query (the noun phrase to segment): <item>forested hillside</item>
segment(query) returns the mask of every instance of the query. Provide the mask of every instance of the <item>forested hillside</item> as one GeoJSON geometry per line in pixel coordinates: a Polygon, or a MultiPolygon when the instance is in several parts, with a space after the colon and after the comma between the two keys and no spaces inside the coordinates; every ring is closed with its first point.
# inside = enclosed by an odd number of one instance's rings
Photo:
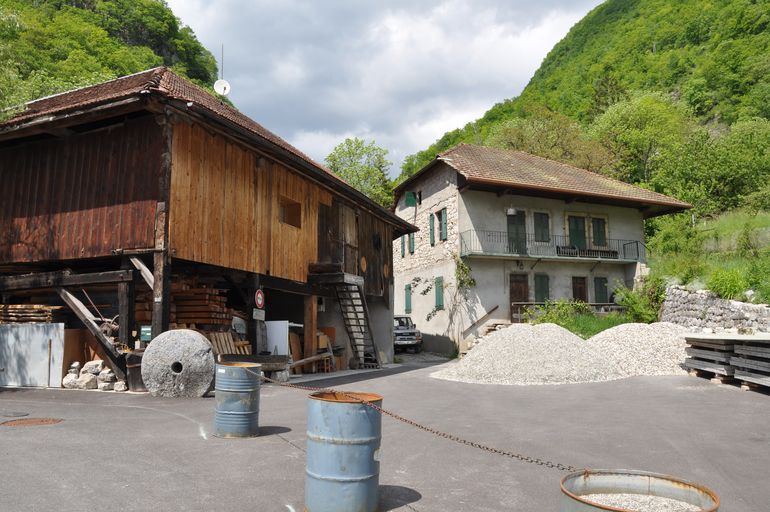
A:
{"type": "Polygon", "coordinates": [[[209,89],[217,74],[216,60],[198,41],[190,28],[183,26],[162,0],[0,0],[0,108],[8,108],[37,97],[133,73],[163,64],[209,89]]]}
{"type": "MultiPolygon", "coordinates": [[[[607,0],[574,26],[565,38],[553,48],[520,96],[493,106],[480,120],[448,133],[429,148],[405,159],[400,180],[414,173],[438,153],[462,141],[514,147],[573,162],[603,172],[617,172],[621,178],[674,193],[681,192],[682,184],[653,183],[662,154],[677,157],[676,171],[661,181],[682,180],[687,159],[704,160],[697,152],[718,153],[720,159],[732,159],[723,150],[737,151],[739,160],[747,157],[739,139],[759,137],[764,156],[749,166],[767,168],[767,120],[770,116],[770,2],[746,0],[607,0]],[[546,141],[535,142],[529,132],[548,135],[546,141]],[[545,128],[557,128],[555,135],[545,128]]],[[[702,190],[696,196],[683,199],[708,202],[702,190]]],[[[725,206],[731,207],[745,199],[732,197],[725,206]]],[[[694,169],[698,181],[708,171],[694,169]]]]}

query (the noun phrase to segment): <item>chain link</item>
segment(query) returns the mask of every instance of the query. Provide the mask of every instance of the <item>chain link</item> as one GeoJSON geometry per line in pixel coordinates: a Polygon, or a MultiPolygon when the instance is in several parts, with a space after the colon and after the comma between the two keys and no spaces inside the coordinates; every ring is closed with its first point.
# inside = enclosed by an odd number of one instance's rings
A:
{"type": "Polygon", "coordinates": [[[563,471],[575,472],[581,469],[570,465],[532,457],[517,453],[498,449],[423,425],[414,421],[382,408],[357,396],[341,391],[328,388],[320,388],[282,382],[267,377],[260,373],[245,369],[250,373],[258,376],[263,380],[284,387],[313,392],[327,392],[340,394],[350,399],[361,403],[385,415],[423,431],[445,439],[490,453],[507,457],[523,462],[563,471]]]}

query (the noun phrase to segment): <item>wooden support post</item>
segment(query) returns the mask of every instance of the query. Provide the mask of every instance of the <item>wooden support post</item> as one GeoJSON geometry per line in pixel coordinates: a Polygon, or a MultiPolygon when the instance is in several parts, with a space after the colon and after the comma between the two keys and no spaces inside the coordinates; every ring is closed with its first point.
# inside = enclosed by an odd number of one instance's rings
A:
{"type": "Polygon", "coordinates": [[[151,327],[151,336],[154,338],[169,328],[170,308],[170,270],[165,251],[154,253],[153,283],[154,281],[153,291],[152,320],[151,327]]]}
{"type": "MultiPolygon", "coordinates": [[[[317,295],[304,296],[304,351],[303,355],[305,359],[315,355],[318,349],[318,342],[316,334],[317,330],[317,295]]],[[[311,363],[304,366],[304,372],[309,373],[314,371],[314,364],[311,363]]]]}
{"type": "Polygon", "coordinates": [[[135,290],[134,281],[129,282],[122,282],[118,284],[119,314],[118,323],[119,327],[118,340],[133,350],[133,332],[135,329],[135,290]]]}

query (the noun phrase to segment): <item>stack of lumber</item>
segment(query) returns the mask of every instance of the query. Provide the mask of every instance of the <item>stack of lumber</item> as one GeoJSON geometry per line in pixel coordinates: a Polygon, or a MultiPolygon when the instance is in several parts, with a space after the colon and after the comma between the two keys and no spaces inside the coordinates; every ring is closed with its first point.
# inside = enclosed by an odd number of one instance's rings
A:
{"type": "Polygon", "coordinates": [[[686,352],[688,356],[683,364],[694,373],[699,374],[706,372],[722,380],[729,380],[733,377],[735,370],[730,361],[735,355],[734,349],[735,345],[734,335],[725,334],[689,334],[684,337],[687,344],[686,352]]]}
{"type": "Polygon", "coordinates": [[[51,323],[53,320],[53,311],[62,309],[62,306],[54,306],[39,304],[18,304],[16,305],[0,305],[0,323],[51,323]]]}
{"type": "Polygon", "coordinates": [[[214,331],[204,333],[209,340],[212,346],[215,355],[228,354],[251,355],[251,346],[250,342],[238,339],[229,332],[218,332],[214,331]]]}
{"type": "Polygon", "coordinates": [[[758,385],[770,387],[770,334],[765,334],[761,335],[745,335],[736,340],[735,353],[731,358],[730,363],[735,369],[734,378],[741,380],[748,388],[752,385],[758,385]]]}
{"type": "MultiPolygon", "coordinates": [[[[226,289],[196,286],[193,282],[177,281],[171,285],[170,323],[177,326],[204,327],[208,330],[226,330],[231,326],[233,316],[244,316],[240,312],[226,307],[226,289]]],[[[137,295],[135,313],[137,322],[146,323],[152,321],[152,311],[153,299],[151,291],[137,295]]]]}

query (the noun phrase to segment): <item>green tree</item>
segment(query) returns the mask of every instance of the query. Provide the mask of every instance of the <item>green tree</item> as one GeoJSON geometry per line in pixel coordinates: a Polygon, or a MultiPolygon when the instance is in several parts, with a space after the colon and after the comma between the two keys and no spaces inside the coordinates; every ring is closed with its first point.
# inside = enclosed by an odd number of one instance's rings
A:
{"type": "Polygon", "coordinates": [[[619,102],[608,108],[606,112],[597,118],[591,126],[591,132],[610,152],[616,161],[615,170],[620,179],[633,183],[647,183],[651,181],[656,169],[657,160],[661,153],[669,148],[681,143],[691,131],[694,125],[687,108],[663,93],[656,92],[639,94],[626,101],[619,102]]]}
{"type": "Polygon", "coordinates": [[[597,141],[591,138],[577,122],[563,115],[540,106],[533,106],[527,110],[527,116],[511,119],[493,127],[484,143],[490,146],[518,150],[570,164],[597,172],[603,171],[609,172],[613,164],[612,155],[597,141]]]}
{"type": "Polygon", "coordinates": [[[329,168],[352,186],[383,206],[389,207],[393,202],[392,185],[387,176],[388,170],[392,164],[387,159],[388,150],[376,146],[374,141],[367,143],[364,139],[354,138],[347,138],[335,148],[325,159],[329,168]]]}

